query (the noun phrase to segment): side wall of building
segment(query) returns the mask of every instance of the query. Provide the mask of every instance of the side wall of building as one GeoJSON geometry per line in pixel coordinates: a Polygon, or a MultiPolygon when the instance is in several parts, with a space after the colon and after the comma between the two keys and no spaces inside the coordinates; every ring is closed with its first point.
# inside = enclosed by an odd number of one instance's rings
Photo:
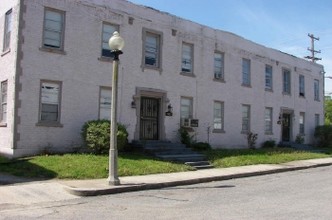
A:
{"type": "Polygon", "coordinates": [[[16,64],[17,55],[18,35],[19,17],[20,9],[19,0],[1,0],[0,15],[0,82],[3,86],[5,83],[7,88],[6,97],[6,104],[4,104],[4,97],[0,97],[0,102],[5,105],[0,106],[1,113],[6,110],[6,116],[0,116],[0,154],[8,155],[9,156],[13,155],[14,141],[14,132],[15,128],[14,124],[15,94],[16,64]],[[7,40],[10,42],[9,46],[5,48],[5,26],[6,14],[10,14],[11,20],[8,31],[10,31],[10,38],[7,40]]]}
{"type": "Polygon", "coordinates": [[[130,107],[132,102],[139,102],[142,95],[162,94],[161,104],[162,124],[160,128],[164,133],[161,139],[178,142],[177,131],[180,125],[180,97],[190,97],[193,101],[193,118],[199,119],[199,128],[194,128],[197,141],[208,141],[215,147],[237,148],[246,146],[246,135],[241,133],[242,113],[242,105],[250,105],[250,123],[251,131],[258,134],[258,144],[271,139],[277,142],[281,140],[281,126],[277,123],[281,114],[286,111],[292,114],[292,131],[291,138],[293,142],[299,130],[299,113],[305,111],[305,143],[312,143],[312,132],[315,126],[315,114],[319,114],[323,122],[323,83],[322,66],[283,53],[254,43],[227,32],[220,31],[151,9],[135,5],[123,0],[113,0],[105,5],[104,1],[74,1],[29,0],[25,2],[26,11],[23,17],[25,25],[22,31],[24,38],[22,48],[24,55],[21,60],[22,74],[20,78],[21,91],[19,95],[20,107],[18,111],[19,120],[16,156],[39,152],[43,150],[61,150],[66,151],[82,145],[80,131],[84,122],[98,118],[100,87],[111,87],[112,63],[101,58],[102,23],[105,22],[118,25],[120,33],[127,43],[123,53],[120,58],[118,120],[127,126],[130,141],[138,138],[139,105],[134,108],[130,107]],[[61,84],[61,107],[60,126],[44,126],[39,124],[40,86],[42,81],[56,82],[61,84]],[[65,12],[64,52],[59,53],[44,49],[42,45],[44,8],[51,8],[65,12]],[[161,34],[162,38],[162,65],[160,69],[143,68],[143,30],[150,30],[161,34]],[[188,76],[181,74],[182,43],[191,43],[194,49],[193,76],[188,76]],[[224,102],[224,132],[206,132],[213,124],[213,107],[214,101],[224,102]],[[224,82],[214,80],[213,63],[215,50],[224,53],[224,82]],[[251,86],[242,86],[242,58],[251,60],[251,86]],[[273,108],[273,132],[267,135],[264,131],[264,112],[266,107],[273,108]],[[283,95],[282,72],[283,67],[291,71],[291,95],[283,95]],[[265,65],[273,66],[273,91],[265,91],[265,65]],[[298,81],[299,74],[305,75],[306,97],[301,99],[298,94],[298,81]],[[314,78],[320,81],[320,101],[315,101],[313,95],[314,78]],[[169,104],[173,105],[173,116],[163,116],[169,104]]]}

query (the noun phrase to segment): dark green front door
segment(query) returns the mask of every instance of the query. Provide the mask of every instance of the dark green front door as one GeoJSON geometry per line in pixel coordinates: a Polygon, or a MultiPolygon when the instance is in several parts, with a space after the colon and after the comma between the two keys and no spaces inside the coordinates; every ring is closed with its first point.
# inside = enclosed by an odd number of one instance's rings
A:
{"type": "Polygon", "coordinates": [[[282,116],[282,141],[289,142],[290,140],[291,123],[291,115],[289,114],[285,114],[285,112],[282,116]]]}

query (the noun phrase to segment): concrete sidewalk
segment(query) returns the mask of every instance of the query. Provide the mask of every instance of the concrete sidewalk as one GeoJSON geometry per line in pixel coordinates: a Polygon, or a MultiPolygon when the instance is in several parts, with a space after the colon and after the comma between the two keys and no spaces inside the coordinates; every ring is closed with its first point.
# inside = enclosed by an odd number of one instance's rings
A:
{"type": "Polygon", "coordinates": [[[78,196],[93,196],[133,191],[152,189],[175,186],[194,184],[213,181],[224,180],[235,178],[245,177],[268,174],[298,170],[332,165],[332,158],[326,158],[322,159],[316,159],[296,161],[275,165],[277,164],[266,165],[268,164],[246,166],[227,168],[218,168],[185,172],[177,173],[161,174],[138,176],[120,177],[120,186],[109,186],[107,179],[83,180],[57,181],[61,183],[69,193],[78,196]]]}

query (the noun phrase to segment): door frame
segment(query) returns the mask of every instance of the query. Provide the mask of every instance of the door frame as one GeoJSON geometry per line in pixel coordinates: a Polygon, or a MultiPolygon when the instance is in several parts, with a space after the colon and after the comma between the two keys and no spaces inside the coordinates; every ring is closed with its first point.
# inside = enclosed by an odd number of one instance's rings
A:
{"type": "Polygon", "coordinates": [[[136,110],[136,125],[134,135],[134,140],[140,140],[140,127],[141,119],[140,121],[141,113],[141,97],[148,97],[153,98],[160,99],[159,104],[158,133],[158,140],[166,140],[165,123],[165,114],[169,100],[167,97],[167,92],[163,90],[150,88],[137,87],[136,89],[136,93],[133,97],[133,101],[135,102],[136,110]]]}

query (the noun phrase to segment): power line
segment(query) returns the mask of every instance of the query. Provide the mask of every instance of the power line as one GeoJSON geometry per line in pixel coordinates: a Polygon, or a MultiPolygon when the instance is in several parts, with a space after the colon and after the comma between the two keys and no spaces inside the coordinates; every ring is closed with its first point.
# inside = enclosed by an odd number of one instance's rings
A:
{"type": "Polygon", "coordinates": [[[311,39],[311,48],[306,49],[311,52],[311,56],[307,56],[303,58],[310,59],[312,62],[316,62],[318,60],[322,60],[322,58],[319,58],[315,57],[316,52],[317,53],[321,53],[320,49],[319,51],[318,51],[314,49],[314,41],[317,40],[318,42],[319,38],[318,37],[314,37],[314,35],[312,34],[308,34],[308,35],[311,39]]]}

